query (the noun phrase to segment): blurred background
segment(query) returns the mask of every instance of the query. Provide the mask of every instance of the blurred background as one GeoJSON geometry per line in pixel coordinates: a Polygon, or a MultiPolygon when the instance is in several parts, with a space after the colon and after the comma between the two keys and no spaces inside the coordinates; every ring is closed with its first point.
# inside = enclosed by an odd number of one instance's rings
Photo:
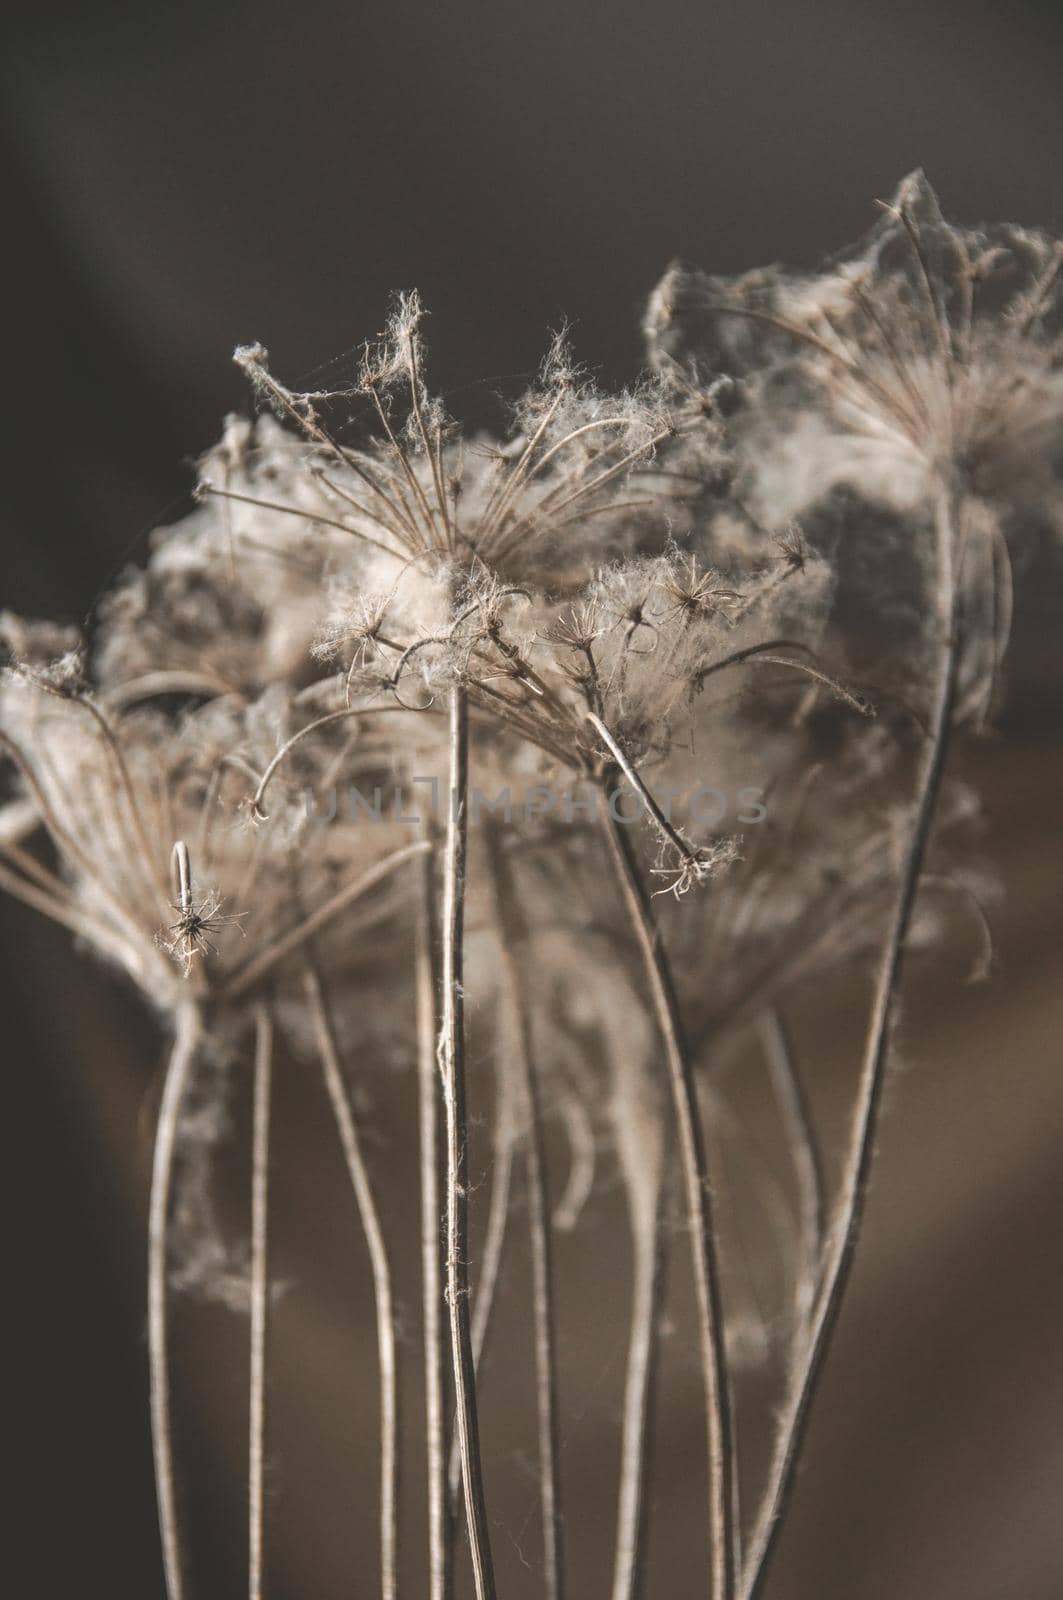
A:
{"type": "MultiPolygon", "coordinates": [[[[332,0],[168,6],[102,0],[25,8],[7,21],[3,98],[8,468],[0,511],[4,605],[25,613],[83,619],[110,575],[188,505],[189,464],[247,398],[229,358],[233,344],[261,338],[285,379],[296,384],[379,328],[389,291],[417,285],[429,305],[433,379],[469,421],[494,416],[493,392],[535,369],[549,330],[568,320],[579,357],[614,382],[638,369],[641,303],[673,255],[725,273],[775,259],[805,265],[862,233],[903,172],[922,164],[952,217],[1010,219],[1063,232],[1063,13],[1056,0],[854,6],[847,0],[720,0],[716,3],[341,5],[332,0]]],[[[986,797],[986,851],[1009,891],[995,915],[998,969],[987,987],[964,988],[962,957],[915,969],[866,1235],[769,1593],[773,1600],[1047,1600],[1063,1589],[1063,1389],[1061,931],[1059,617],[1029,574],[1020,589],[1011,695],[996,736],[960,759],[986,797]]],[[[7,1435],[18,1500],[10,1536],[34,1575],[31,1592],[161,1596],[145,1399],[142,1259],[150,1132],[162,1041],[110,977],[76,962],[61,932],[0,903],[7,1109],[7,1435]]],[[[362,1249],[323,1106],[295,1062],[280,1087],[278,1272],[293,1285],[279,1312],[271,1541],[273,1599],[375,1592],[372,1341],[362,1249]]],[[[616,1194],[605,1191],[562,1254],[561,1272],[593,1292],[566,1302],[566,1438],[574,1596],[606,1592],[627,1268],[616,1194]],[[603,1355],[601,1315],[616,1294],[616,1356],[603,1355]]],[[[187,1317],[181,1364],[197,1597],[239,1594],[243,1579],[243,1328],[223,1312],[187,1317]]],[[[682,1354],[665,1362],[648,1596],[701,1595],[700,1569],[670,1562],[702,1514],[697,1376],[682,1354]]],[[[516,1299],[505,1303],[482,1398],[498,1480],[496,1552],[505,1596],[536,1593],[534,1490],[505,1372],[525,1329],[516,1299]]],[[[795,1020],[827,1136],[841,1124],[864,991],[859,980],[797,1001],[795,1020]]],[[[748,1395],[754,1457],[769,1393],[748,1395]]],[[[394,1166],[403,1130],[383,1123],[376,1136],[394,1166]]]]}

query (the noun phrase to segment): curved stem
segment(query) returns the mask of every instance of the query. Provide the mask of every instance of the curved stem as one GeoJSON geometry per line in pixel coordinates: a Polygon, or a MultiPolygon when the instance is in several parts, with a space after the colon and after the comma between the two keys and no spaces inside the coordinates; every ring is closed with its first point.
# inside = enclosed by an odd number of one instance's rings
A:
{"type": "Polygon", "coordinates": [[[682,860],[693,855],[693,847],[673,825],[668,819],[634,765],[628,759],[619,743],[601,718],[592,711],[587,711],[586,718],[596,730],[618,766],[633,788],[644,806],[649,820],[663,843],[674,848],[682,860]]]}
{"type": "Polygon", "coordinates": [[[814,1305],[802,1362],[793,1375],[757,1523],[750,1541],[743,1586],[744,1600],[759,1600],[793,1483],[794,1473],[810,1412],[847,1285],[867,1197],[883,1087],[902,972],[906,940],[917,895],[920,876],[947,757],[957,687],[959,618],[953,561],[955,539],[952,504],[943,491],[936,509],[938,560],[936,609],[943,642],[938,679],[911,827],[874,989],[869,1026],[841,1187],[829,1228],[822,1283],[814,1305]]]}
{"type": "Polygon", "coordinates": [[[498,949],[510,1015],[511,1065],[516,1068],[526,1125],[523,1140],[532,1277],[539,1481],[543,1534],[546,1600],[562,1600],[564,1587],[563,1524],[561,1494],[559,1416],[549,1193],[538,1086],[533,1061],[524,970],[528,955],[528,939],[520,909],[519,889],[496,829],[489,828],[487,834],[494,916],[498,927],[498,949]]]}
{"type": "Polygon", "coordinates": [[[813,1125],[807,1096],[795,1063],[788,1030],[779,1011],[770,1006],[758,1017],[758,1032],[797,1185],[800,1249],[800,1258],[795,1295],[799,1330],[803,1327],[814,1303],[819,1284],[820,1268],[824,1237],[824,1186],[821,1154],[813,1125]]]}
{"type": "Polygon", "coordinates": [[[184,1600],[184,1578],[181,1543],[176,1501],[171,1412],[167,1301],[169,1211],[178,1127],[201,1030],[200,1014],[194,1005],[186,1002],[176,1010],[174,1040],[165,1078],[154,1143],[148,1225],[148,1319],[150,1415],[159,1524],[167,1600],[184,1600]]]}
{"type": "Polygon", "coordinates": [[[422,898],[416,925],[415,957],[421,1210],[421,1237],[429,1556],[429,1600],[445,1600],[451,1591],[453,1525],[447,1495],[445,1384],[447,1346],[443,1322],[442,1247],[443,1206],[440,1167],[440,1088],[436,1060],[436,975],[433,945],[434,913],[434,859],[428,854],[423,859],[422,898]]]}
{"type": "Polygon", "coordinates": [[[468,1266],[468,1136],[466,1115],[463,962],[466,873],[468,787],[468,709],[464,690],[456,683],[449,691],[449,772],[446,845],[444,857],[441,963],[442,1016],[437,1055],[443,1082],[446,1129],[447,1183],[446,1208],[446,1276],[454,1385],[455,1419],[460,1451],[467,1525],[477,1600],[494,1600],[495,1586],[481,1460],[475,1374],[470,1330],[468,1266]]]}
{"type": "Polygon", "coordinates": [[[255,984],[261,982],[282,959],[305,945],[312,936],[323,929],[331,920],[386,879],[409,860],[428,851],[431,846],[425,841],[415,841],[398,849],[376,863],[358,878],[343,888],[296,926],[267,945],[234,973],[225,990],[225,998],[232,1000],[244,993],[255,984]]]}
{"type": "Polygon", "coordinates": [[[266,1365],[269,1291],[268,1274],[268,1206],[273,1037],[272,1019],[268,1008],[260,1003],[255,1009],[255,1049],[253,1090],[250,1348],[249,1463],[249,1600],[261,1600],[264,1568],[264,1498],[266,1411],[266,1365]]]}
{"type": "Polygon", "coordinates": [[[249,808],[257,821],[268,821],[268,814],[261,808],[265,793],[277,771],[297,744],[314,733],[344,720],[353,720],[379,714],[391,715],[409,708],[398,705],[345,708],[321,715],[299,729],[285,741],[275,753],[259,779],[254,795],[250,798],[249,808]]]}
{"type": "MultiPolygon", "coordinates": [[[[471,1337],[474,1371],[479,1377],[490,1330],[507,1238],[511,1204],[516,1133],[516,1114],[513,1078],[500,1061],[495,1076],[495,1094],[490,1197],[478,1272],[472,1294],[471,1337]]],[[[461,1484],[461,1468],[459,1444],[456,1435],[452,1438],[448,1472],[448,1490],[452,1507],[456,1507],[461,1484]]]]}
{"type": "Polygon", "coordinates": [[[622,1418],[621,1465],[617,1507],[617,1527],[611,1600],[633,1600],[641,1581],[647,1500],[647,1450],[656,1348],[656,1333],[661,1257],[657,1210],[661,1201],[658,1189],[652,1223],[632,1219],[633,1281],[622,1418]]]}
{"type": "Polygon", "coordinates": [[[616,876],[638,943],[664,1049],[677,1129],[698,1308],[698,1324],[706,1408],[712,1600],[734,1600],[736,1573],[734,1495],[735,1473],[733,1426],[726,1357],[715,1226],[696,1091],[670,969],[646,890],[625,827],[609,817],[607,808],[603,820],[616,876]]]}
{"type": "Polygon", "coordinates": [[[395,1600],[397,1589],[397,1362],[395,1317],[389,1260],[380,1218],[319,979],[308,965],[304,972],[304,986],[327,1091],[335,1119],[370,1256],[376,1312],[380,1392],[380,1532],[382,1600],[395,1600]]]}
{"type": "Polygon", "coordinates": [[[612,1600],[635,1600],[641,1579],[647,1505],[648,1442],[656,1350],[662,1260],[661,1233],[664,1140],[659,1120],[646,1112],[651,1105],[649,1085],[638,1083],[643,1073],[617,1058],[611,1114],[626,1196],[633,1258],[632,1291],[624,1397],[612,1600]]]}
{"type": "Polygon", "coordinates": [[[567,1094],[558,1107],[565,1126],[569,1155],[569,1166],[564,1188],[554,1207],[553,1224],[558,1232],[571,1232],[576,1226],[588,1200],[594,1183],[596,1162],[594,1132],[587,1106],[573,1094],[567,1094]]]}

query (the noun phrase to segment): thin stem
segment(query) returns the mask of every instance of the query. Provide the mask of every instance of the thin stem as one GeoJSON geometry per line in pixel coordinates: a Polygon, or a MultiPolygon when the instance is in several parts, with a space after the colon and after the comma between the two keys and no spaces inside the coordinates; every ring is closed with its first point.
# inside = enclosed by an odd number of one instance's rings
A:
{"type": "Polygon", "coordinates": [[[333,919],[383,881],[408,861],[430,849],[427,841],[416,841],[388,855],[332,897],[295,927],[269,944],[235,973],[226,988],[226,999],[233,999],[244,993],[254,984],[260,981],[285,957],[301,947],[333,919]]]}
{"type": "Polygon", "coordinates": [[[733,652],[721,659],[699,670],[696,676],[697,686],[701,689],[708,677],[731,666],[739,664],[767,664],[785,667],[801,673],[826,687],[836,698],[863,716],[872,716],[874,709],[864,697],[848,689],[838,680],[812,664],[773,653],[780,647],[807,651],[808,647],[794,641],[780,639],[755,644],[733,652]]]}
{"type": "MultiPolygon", "coordinates": [[[[499,1059],[495,1080],[495,1094],[490,1195],[479,1268],[472,1294],[471,1337],[474,1371],[479,1377],[490,1330],[508,1232],[513,1180],[516,1110],[513,1078],[499,1059]]],[[[456,1507],[461,1484],[461,1466],[458,1440],[456,1434],[451,1442],[448,1472],[448,1491],[452,1507],[456,1507]]]]}
{"type": "Polygon", "coordinates": [[[185,1592],[181,1541],[176,1501],[171,1414],[167,1295],[169,1215],[175,1150],[180,1116],[201,1031],[200,1014],[195,1006],[186,1002],[176,1010],[174,1041],[165,1077],[154,1142],[148,1226],[148,1319],[150,1415],[159,1524],[167,1600],[182,1600],[185,1592]]]}
{"type": "Polygon", "coordinates": [[[525,445],[520,457],[492,495],[481,521],[481,540],[483,547],[487,547],[491,539],[500,527],[503,514],[508,508],[508,503],[526,479],[536,452],[562,400],[562,395],[559,391],[553,398],[539,422],[535,432],[525,445]]]}
{"type": "Polygon", "coordinates": [[[824,1236],[824,1185],[821,1153],[812,1120],[807,1096],[796,1066],[788,1031],[780,1012],[770,1007],[759,1016],[757,1028],[797,1185],[800,1249],[800,1261],[795,1294],[800,1332],[814,1304],[819,1282],[824,1236]]]}
{"type": "Polygon", "coordinates": [[[467,831],[468,715],[465,693],[457,683],[449,691],[449,775],[446,845],[444,854],[441,965],[442,1016],[437,1055],[443,1082],[446,1128],[447,1180],[446,1211],[446,1272],[457,1435],[460,1450],[467,1525],[477,1600],[494,1600],[495,1586],[481,1462],[475,1374],[470,1330],[468,1272],[468,1159],[465,1087],[463,961],[467,831]]]}
{"type": "Polygon", "coordinates": [[[437,528],[430,504],[422,486],[413,471],[406,452],[397,438],[392,427],[385,408],[381,401],[375,384],[369,383],[368,389],[379,419],[413,496],[413,510],[411,516],[420,546],[425,550],[437,547],[437,528]],[[416,510],[419,506],[424,522],[419,529],[416,525],[416,510]]]}
{"type": "Polygon", "coordinates": [[[242,693],[237,687],[210,673],[190,670],[164,670],[160,669],[129,679],[107,692],[104,702],[110,710],[121,712],[135,704],[154,697],[173,695],[214,697],[231,695],[243,699],[242,693]]]}
{"type": "Polygon", "coordinates": [[[663,1194],[663,1140],[660,1122],[652,1112],[652,1092],[642,1069],[617,1054],[611,1114],[626,1197],[632,1250],[632,1289],[624,1396],[612,1600],[634,1600],[641,1582],[648,1501],[648,1442],[656,1353],[661,1264],[661,1210],[663,1194]]]}
{"type": "Polygon", "coordinates": [[[648,1436],[656,1351],[660,1257],[659,1223],[656,1214],[661,1199],[658,1188],[652,1223],[632,1217],[633,1279],[622,1419],[622,1433],[612,1600],[632,1600],[639,1591],[642,1574],[647,1498],[648,1436]]]}
{"type": "Polygon", "coordinates": [[[760,309],[722,302],[707,302],[700,309],[722,315],[731,315],[764,323],[817,350],[848,373],[858,387],[877,398],[886,411],[890,412],[910,437],[909,419],[889,391],[876,381],[849,356],[832,348],[826,341],[799,325],[760,309]]]}
{"type": "Polygon", "coordinates": [[[297,517],[309,523],[332,528],[354,537],[358,537],[393,556],[395,552],[381,542],[341,521],[310,510],[222,489],[205,482],[200,484],[198,490],[199,494],[247,504],[257,508],[297,517]]]}
{"type": "Polygon", "coordinates": [[[0,729],[0,750],[6,751],[17,765],[34,797],[42,820],[56,847],[69,863],[78,867],[96,886],[116,925],[130,936],[133,950],[144,940],[145,928],[127,913],[122,902],[109,887],[106,874],[97,869],[91,856],[60,823],[39,776],[19,745],[0,729]]]}
{"type": "Polygon", "coordinates": [[[319,730],[344,720],[356,719],[377,714],[393,714],[406,708],[395,705],[369,707],[344,708],[318,717],[289,737],[273,756],[258,782],[257,788],[249,803],[253,816],[260,821],[268,820],[268,815],[261,806],[266,790],[279,767],[298,743],[319,730]]]}
{"type": "Polygon", "coordinates": [[[255,1053],[254,1057],[251,1210],[249,1469],[249,1600],[261,1600],[263,1589],[264,1553],[264,1498],[266,1414],[266,1367],[269,1289],[268,1274],[268,1201],[273,1039],[273,1021],[265,1003],[255,1007],[255,1053]]]}
{"type": "Polygon", "coordinates": [[[407,334],[407,356],[411,405],[421,442],[432,476],[438,510],[443,522],[443,544],[452,548],[452,531],[447,510],[446,494],[440,460],[433,450],[425,422],[421,394],[421,381],[415,340],[412,334],[407,334]]]}
{"type": "MultiPolygon", "coordinates": [[[[326,475],[323,469],[310,467],[311,475],[362,516],[390,532],[406,552],[412,551],[409,535],[412,530],[412,525],[397,502],[390,500],[386,493],[355,458],[348,457],[347,464],[367,485],[371,493],[387,507],[390,514],[382,514],[364,505],[340,485],[326,475]]],[[[381,541],[372,540],[369,535],[360,535],[398,559],[399,552],[390,551],[381,541]]]]}
{"type": "Polygon", "coordinates": [[[496,828],[487,831],[494,915],[498,926],[498,950],[506,993],[512,1060],[520,1085],[526,1126],[523,1141],[532,1277],[539,1482],[543,1532],[546,1600],[562,1600],[564,1589],[563,1526],[560,1469],[559,1413],[549,1195],[539,1094],[533,1062],[524,971],[528,960],[528,936],[520,911],[519,889],[496,828]]]}
{"type": "Polygon", "coordinates": [[[595,712],[587,711],[586,718],[599,734],[619,768],[632,786],[645,809],[651,824],[664,844],[675,849],[684,861],[694,855],[693,847],[670,822],[635,767],[627,758],[621,746],[603,721],[595,712]]]}
{"type": "Polygon", "coordinates": [[[828,1235],[822,1283],[814,1306],[803,1360],[793,1373],[758,1520],[750,1541],[743,1588],[745,1600],[759,1600],[793,1484],[794,1474],[808,1419],[847,1286],[859,1230],[865,1210],[883,1088],[902,973],[906,941],[946,761],[957,688],[959,615],[953,564],[955,538],[952,505],[943,491],[936,507],[938,562],[936,608],[943,641],[940,668],[911,827],[876,981],[845,1167],[828,1235]]]}
{"type": "Polygon", "coordinates": [[[451,1591],[453,1525],[448,1503],[445,1427],[445,1384],[447,1345],[443,1319],[442,1250],[443,1207],[440,1164],[440,1087],[436,1061],[436,976],[433,943],[434,916],[434,859],[426,854],[422,864],[422,898],[416,925],[415,964],[421,1194],[421,1238],[423,1301],[430,1600],[445,1600],[451,1591]]]}
{"type": "Polygon", "coordinates": [[[134,841],[146,884],[164,911],[168,909],[165,880],[159,869],[147,836],[143,817],[129,771],[118,738],[108,719],[96,704],[87,696],[75,695],[71,702],[88,712],[105,744],[114,766],[133,829],[134,841]]]}
{"type": "Polygon", "coordinates": [[[380,1389],[380,1510],[381,1600],[395,1600],[397,1589],[397,1363],[395,1319],[390,1267],[385,1240],[371,1180],[366,1166],[355,1116],[344,1078],[319,979],[309,965],[304,970],[304,987],[324,1078],[369,1251],[375,1298],[380,1389]]]}
{"type": "Polygon", "coordinates": [[[576,1227],[591,1192],[595,1176],[596,1154],[594,1132],[587,1106],[571,1092],[563,1098],[559,1108],[564,1123],[569,1153],[569,1165],[565,1186],[554,1207],[553,1226],[560,1232],[570,1232],[576,1227]]]}
{"type": "Polygon", "coordinates": [[[627,832],[605,812],[603,822],[617,879],[638,943],[664,1049],[678,1135],[695,1284],[706,1412],[712,1600],[734,1600],[736,1575],[734,1497],[735,1469],[731,1403],[728,1380],[716,1235],[696,1090],[669,965],[627,832]]]}

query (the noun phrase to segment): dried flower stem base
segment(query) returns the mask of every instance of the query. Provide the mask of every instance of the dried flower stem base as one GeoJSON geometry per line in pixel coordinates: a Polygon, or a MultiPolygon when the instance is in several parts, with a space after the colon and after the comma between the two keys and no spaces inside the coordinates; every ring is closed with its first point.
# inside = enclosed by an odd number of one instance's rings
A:
{"type": "Polygon", "coordinates": [[[487,829],[491,884],[502,974],[510,1016],[508,1035],[521,1093],[524,1126],[522,1143],[528,1201],[529,1244],[531,1254],[538,1438],[538,1465],[543,1534],[545,1593],[548,1600],[562,1600],[564,1593],[563,1525],[560,1468],[560,1441],[550,1209],[538,1083],[532,1053],[529,1009],[525,978],[529,936],[520,914],[519,888],[496,829],[487,829]]]}
{"type": "MultiPolygon", "coordinates": [[[[631,1307],[624,1391],[612,1600],[634,1600],[640,1586],[648,1497],[648,1439],[656,1353],[662,1270],[660,1222],[663,1192],[660,1150],[647,1161],[641,1148],[636,1166],[620,1149],[629,1212],[633,1259],[631,1307]]],[[[618,1145],[645,1147],[645,1128],[638,1127],[637,1123],[625,1136],[618,1125],[618,1145]]],[[[614,1112],[614,1122],[633,1114],[630,1106],[621,1104],[614,1112]]]]}
{"type": "Polygon", "coordinates": [[[314,970],[307,966],[304,975],[304,987],[327,1090],[340,1137],[370,1256],[376,1309],[380,1394],[380,1519],[382,1600],[394,1600],[397,1592],[397,1362],[396,1335],[391,1273],[379,1212],[362,1151],[359,1133],[345,1082],[320,982],[314,970]]]}
{"type": "Polygon", "coordinates": [[[477,1600],[494,1600],[495,1585],[480,1452],[475,1373],[470,1329],[468,1270],[468,1158],[465,1090],[463,960],[467,841],[468,707],[464,689],[454,684],[448,694],[449,732],[449,771],[446,844],[444,860],[441,977],[442,1012],[438,1060],[443,1081],[446,1128],[447,1180],[446,1211],[446,1277],[454,1384],[455,1422],[460,1452],[467,1526],[477,1600]]]}
{"type": "Polygon", "coordinates": [[[960,619],[955,582],[956,517],[950,495],[942,491],[936,510],[938,559],[938,618],[943,636],[938,682],[911,827],[883,953],[876,979],[865,1051],[840,1191],[828,1231],[823,1276],[800,1361],[795,1366],[760,1511],[748,1546],[743,1582],[744,1600],[759,1600],[788,1501],[808,1419],[846,1289],[865,1208],[906,943],[948,753],[957,694],[960,619]]]}
{"type": "Polygon", "coordinates": [[[735,1466],[731,1403],[728,1385],[716,1237],[696,1093],[672,980],[648,896],[625,829],[608,818],[604,824],[615,873],[638,943],[665,1054],[679,1142],[698,1308],[699,1331],[705,1391],[709,1482],[709,1519],[712,1569],[710,1591],[713,1600],[734,1600],[736,1576],[735,1539],[735,1466]]]}
{"type": "Polygon", "coordinates": [[[148,1328],[152,1441],[161,1544],[168,1600],[182,1600],[185,1593],[181,1538],[177,1511],[171,1414],[167,1296],[169,1214],[177,1131],[201,1030],[199,1009],[187,1003],[176,1012],[174,1044],[167,1067],[154,1144],[148,1229],[148,1328]]]}
{"type": "Polygon", "coordinates": [[[249,1454],[249,1600],[261,1600],[263,1589],[264,1555],[264,1496],[266,1417],[266,1366],[269,1304],[268,1241],[269,1159],[272,1079],[273,1027],[269,1009],[262,1003],[255,1008],[255,1046],[253,1092],[251,1266],[250,1304],[251,1320],[250,1357],[249,1454]]]}
{"type": "Polygon", "coordinates": [[[437,1065],[437,979],[433,945],[435,925],[434,856],[426,855],[422,862],[422,893],[416,921],[415,946],[420,1170],[421,1178],[421,1235],[429,1560],[429,1600],[447,1600],[452,1588],[453,1520],[448,1502],[445,1399],[448,1346],[445,1332],[443,1283],[440,1083],[437,1065]]]}

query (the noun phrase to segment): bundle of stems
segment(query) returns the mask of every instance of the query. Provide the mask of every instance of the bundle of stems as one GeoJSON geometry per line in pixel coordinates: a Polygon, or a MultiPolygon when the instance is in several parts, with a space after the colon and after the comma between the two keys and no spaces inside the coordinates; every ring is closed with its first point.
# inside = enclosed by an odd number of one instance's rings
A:
{"type": "Polygon", "coordinates": [[[603,1145],[621,1178],[630,1260],[625,1369],[617,1437],[611,1600],[636,1600],[645,1582],[660,1341],[670,1205],[684,1218],[704,1422],[706,1600],[756,1600],[765,1593],[866,1212],[902,980],[924,889],[959,886],[985,925],[979,897],[928,859],[950,826],[946,768],[957,733],[985,722],[997,698],[1011,618],[1009,544],[1031,499],[1055,508],[1051,444],[1063,413],[1058,358],[1060,245],[1023,230],[962,231],[944,223],[924,178],[912,176],[857,253],[814,276],[759,273],[733,283],[673,269],[654,294],[647,325],[657,376],[621,395],[601,395],[558,340],[501,442],[468,441],[425,385],[420,302],[408,295],[342,395],[289,390],[256,345],[236,354],[275,421],[234,425],[204,466],[198,509],[109,600],[92,660],[52,628],[3,620],[11,661],[0,699],[0,741],[21,786],[0,819],[0,886],[73,931],[156,1004],[173,1039],[155,1130],[148,1235],[150,1405],[162,1556],[168,1600],[192,1600],[171,1378],[171,1304],[187,1244],[174,1226],[210,1050],[251,1056],[250,1239],[237,1300],[248,1315],[248,1597],[267,1596],[276,1517],[268,1515],[273,1099],[277,1031],[317,1060],[364,1240],[377,1344],[379,1593],[397,1600],[411,1505],[398,1471],[405,1425],[394,1228],[367,1133],[364,1087],[387,1094],[365,1040],[369,999],[398,1019],[388,1049],[416,1078],[421,1399],[411,1424],[424,1447],[425,1593],[456,1600],[468,1569],[476,1600],[502,1593],[485,1436],[485,1352],[523,1215],[531,1337],[504,1370],[531,1390],[544,1600],[564,1600],[579,1488],[563,1468],[565,1356],[558,1244],[585,1211],[603,1145]],[[764,1479],[744,1506],[736,1413],[735,1277],[722,1207],[714,1056],[735,1035],[757,1040],[791,1170],[784,1390],[764,1479]],[[817,1126],[815,1089],[798,1063],[785,1013],[790,992],[856,953],[872,968],[866,1031],[833,1189],[817,1126]],[[839,484],[888,507],[896,522],[897,588],[870,595],[901,630],[857,683],[848,606],[860,610],[868,553],[857,517],[849,550],[819,548],[805,530],[839,484]],[[676,818],[671,802],[719,774],[760,777],[745,838],[721,816],[676,818]],[[376,431],[352,445],[328,420],[337,402],[359,405],[376,431]],[[470,1041],[469,996],[491,1033],[489,1089],[470,1041]],[[337,778],[353,774],[373,828],[338,810],[337,778]],[[491,1104],[491,1181],[483,1201],[476,1142],[491,1104]],[[835,798],[830,816],[810,822],[808,796],[817,785],[835,798]],[[404,810],[416,784],[439,800],[427,816],[404,810]],[[471,1253],[470,1209],[485,1206],[482,1250],[471,1253]],[[506,784],[483,818],[481,774],[506,784]]]}

